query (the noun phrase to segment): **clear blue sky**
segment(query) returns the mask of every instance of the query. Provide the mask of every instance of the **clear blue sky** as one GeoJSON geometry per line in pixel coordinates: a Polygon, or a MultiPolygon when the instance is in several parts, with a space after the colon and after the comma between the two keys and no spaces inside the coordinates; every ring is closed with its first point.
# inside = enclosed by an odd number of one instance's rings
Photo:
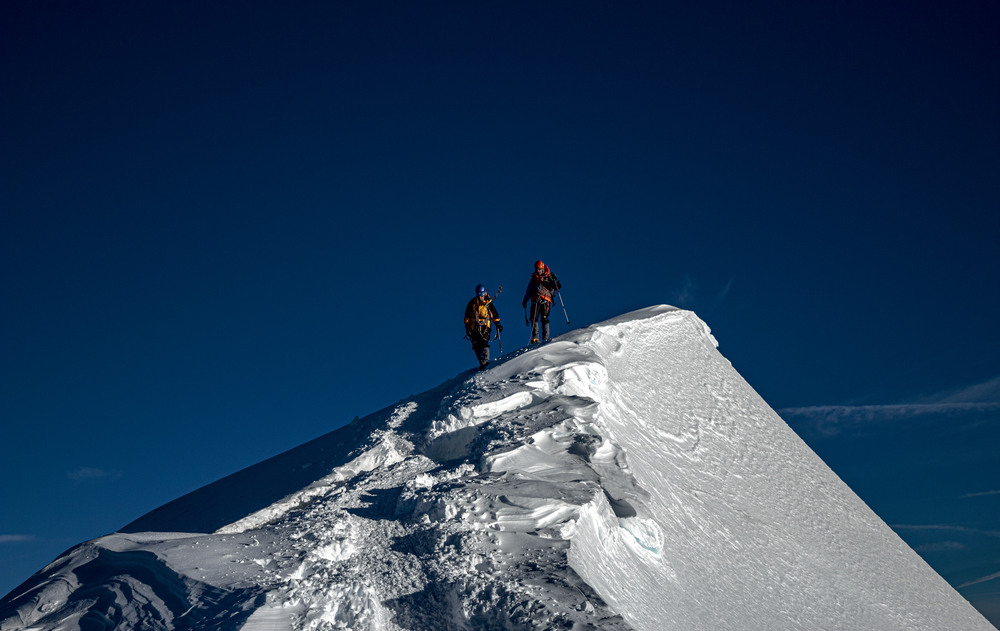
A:
{"type": "MultiPolygon", "coordinates": [[[[506,288],[499,301],[507,351],[527,342],[519,301],[535,258],[545,259],[564,282],[563,296],[575,327],[659,302],[691,308],[711,325],[725,355],[775,409],[805,408],[791,424],[880,515],[956,586],[1000,571],[1000,458],[998,326],[1000,171],[1000,7],[994,2],[595,3],[69,2],[18,0],[0,7],[0,263],[3,269],[0,318],[0,593],[5,593],[74,543],[107,533],[175,497],[452,377],[476,362],[462,333],[461,313],[477,282],[506,288]],[[919,407],[951,402],[977,384],[975,407],[919,407]],[[819,432],[815,406],[840,406],[819,432]]],[[[964,587],[961,592],[1000,621],[1000,579],[964,587]]]]}

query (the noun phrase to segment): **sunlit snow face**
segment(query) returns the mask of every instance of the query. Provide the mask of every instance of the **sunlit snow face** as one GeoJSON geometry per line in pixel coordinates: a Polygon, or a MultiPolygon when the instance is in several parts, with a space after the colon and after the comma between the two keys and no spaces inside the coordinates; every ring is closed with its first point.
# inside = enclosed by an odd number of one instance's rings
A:
{"type": "Polygon", "coordinates": [[[190,620],[197,629],[222,618],[241,628],[488,628],[499,618],[514,628],[682,629],[823,627],[888,629],[921,628],[989,629],[957,592],[942,591],[940,579],[825,466],[722,357],[707,325],[691,313],[663,306],[645,309],[560,336],[547,345],[504,358],[485,371],[463,375],[183,497],[116,533],[74,549],[42,573],[23,601],[0,601],[0,627],[49,629],[80,616],[80,594],[100,594],[100,608],[114,602],[121,619],[190,620]]]}

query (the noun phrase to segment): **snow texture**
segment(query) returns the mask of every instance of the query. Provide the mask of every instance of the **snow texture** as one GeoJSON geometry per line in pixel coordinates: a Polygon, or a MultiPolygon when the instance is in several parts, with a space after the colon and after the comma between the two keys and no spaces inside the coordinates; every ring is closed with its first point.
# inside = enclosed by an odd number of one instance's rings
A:
{"type": "Polygon", "coordinates": [[[720,354],[707,326],[691,312],[660,306],[633,312],[505,357],[484,372],[466,373],[435,388],[171,502],[115,533],[74,547],[0,601],[1,630],[197,629],[202,630],[571,630],[992,629],[991,625],[895,535],[779,418],[720,354]]]}

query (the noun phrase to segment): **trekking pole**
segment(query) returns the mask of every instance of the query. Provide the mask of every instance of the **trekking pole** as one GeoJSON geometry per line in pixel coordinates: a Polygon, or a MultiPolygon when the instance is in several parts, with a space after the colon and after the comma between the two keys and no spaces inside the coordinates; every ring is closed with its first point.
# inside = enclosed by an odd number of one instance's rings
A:
{"type": "Polygon", "coordinates": [[[570,320],[566,311],[566,308],[560,293],[559,292],[557,288],[556,293],[559,298],[562,308],[563,309],[567,324],[568,325],[570,324],[570,320]]]}
{"type": "MultiPolygon", "coordinates": [[[[531,319],[530,324],[532,332],[537,332],[535,328],[536,324],[538,301],[536,300],[532,300],[532,304],[531,319]]],[[[532,336],[529,341],[536,339],[532,336]]],[[[532,335],[530,332],[529,335],[532,335]]]]}
{"type": "MultiPolygon", "coordinates": [[[[502,345],[502,341],[500,337],[499,324],[496,333],[496,338],[498,342],[499,347],[499,351],[501,355],[503,354],[502,345]]],[[[497,298],[502,291],[502,284],[500,284],[494,296],[493,302],[495,302],[497,298]]]]}

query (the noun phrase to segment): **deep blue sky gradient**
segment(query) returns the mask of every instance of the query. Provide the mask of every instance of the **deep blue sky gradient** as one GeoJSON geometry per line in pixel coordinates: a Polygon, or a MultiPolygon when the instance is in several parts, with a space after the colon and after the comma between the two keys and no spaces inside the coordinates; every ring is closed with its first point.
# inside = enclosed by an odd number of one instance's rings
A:
{"type": "MultiPolygon", "coordinates": [[[[475,364],[459,320],[475,284],[500,285],[506,351],[527,342],[519,301],[533,261],[542,257],[560,275],[573,327],[660,302],[694,309],[712,327],[724,354],[775,409],[850,406],[917,404],[1000,377],[998,310],[1000,175],[1000,8],[995,2],[531,3],[42,2],[6,2],[0,10],[0,262],[3,270],[0,351],[0,591],[5,593],[72,544],[109,532],[168,500],[441,382],[475,364]]],[[[1000,571],[1000,484],[998,442],[998,413],[989,409],[959,414],[901,416],[867,425],[845,421],[842,432],[810,432],[807,411],[792,425],[871,506],[955,585],[1000,571]],[[912,528],[949,525],[988,533],[959,542],[950,531],[912,528]]],[[[1000,621],[1000,579],[961,591],[1000,621]]]]}

